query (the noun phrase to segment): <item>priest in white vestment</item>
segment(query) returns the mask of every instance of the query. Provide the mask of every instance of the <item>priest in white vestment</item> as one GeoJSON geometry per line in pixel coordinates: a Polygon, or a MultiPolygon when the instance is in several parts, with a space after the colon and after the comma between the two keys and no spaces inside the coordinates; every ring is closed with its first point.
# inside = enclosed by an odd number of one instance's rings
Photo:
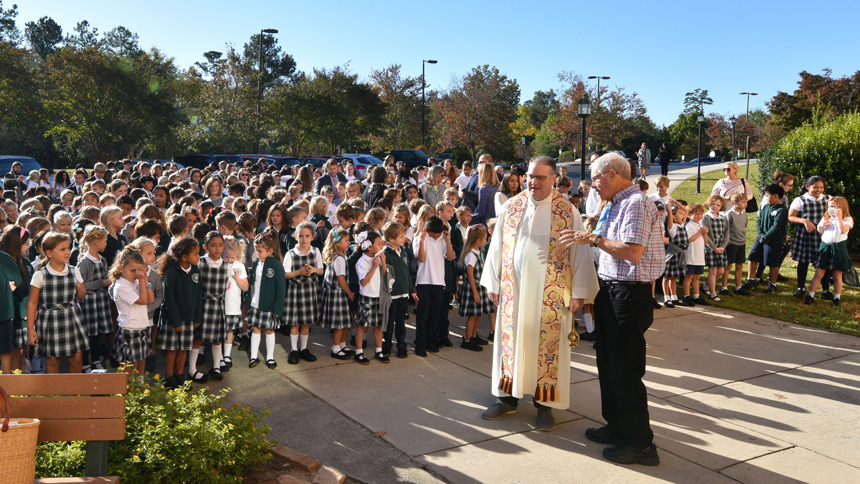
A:
{"type": "Polygon", "coordinates": [[[533,395],[538,410],[537,429],[548,431],[555,427],[551,408],[565,409],[569,407],[570,376],[570,350],[567,337],[572,328],[573,315],[585,303],[592,303],[599,288],[594,264],[588,247],[577,245],[566,248],[559,243],[560,231],[568,227],[574,230],[584,230],[579,211],[555,190],[556,172],[555,162],[549,157],[538,157],[530,161],[527,177],[527,191],[508,200],[498,217],[481,280],[498,307],[495,329],[492,380],[492,393],[500,399],[481,415],[487,419],[495,419],[516,411],[519,399],[528,394],[533,395]]]}

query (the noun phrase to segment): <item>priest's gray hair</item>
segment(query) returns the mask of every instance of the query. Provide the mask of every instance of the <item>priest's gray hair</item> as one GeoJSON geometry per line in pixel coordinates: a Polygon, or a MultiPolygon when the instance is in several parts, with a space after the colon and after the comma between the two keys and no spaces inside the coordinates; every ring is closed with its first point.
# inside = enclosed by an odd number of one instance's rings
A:
{"type": "Polygon", "coordinates": [[[610,170],[614,170],[623,178],[627,180],[631,180],[630,164],[626,158],[614,152],[610,152],[600,157],[592,163],[591,168],[592,177],[595,173],[604,174],[610,170]]]}
{"type": "Polygon", "coordinates": [[[543,164],[549,167],[552,174],[557,174],[557,166],[556,162],[552,158],[545,156],[537,156],[539,157],[532,158],[529,163],[530,164],[536,163],[543,164]]]}

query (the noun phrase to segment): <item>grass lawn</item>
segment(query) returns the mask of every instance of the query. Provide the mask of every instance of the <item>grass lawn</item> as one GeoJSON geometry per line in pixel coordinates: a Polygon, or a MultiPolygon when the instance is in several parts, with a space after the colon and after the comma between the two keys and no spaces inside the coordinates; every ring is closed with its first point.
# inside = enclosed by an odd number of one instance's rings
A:
{"type": "MultiPolygon", "coordinates": [[[[815,303],[810,306],[803,305],[801,300],[792,297],[797,286],[796,265],[789,254],[780,270],[780,274],[791,279],[786,283],[779,283],[777,293],[761,294],[762,286],[752,291],[754,295],[750,297],[734,296],[723,296],[724,303],[714,303],[717,306],[798,324],[856,336],[860,335],[860,290],[847,286],[843,286],[842,305],[836,309],[830,302],[820,299],[821,290],[819,289],[815,303]]],[[[702,193],[696,194],[696,178],[692,176],[671,192],[671,197],[689,202],[704,203],[717,180],[723,177],[721,170],[702,174],[702,193]]],[[[756,235],[756,214],[749,214],[749,221],[747,229],[747,250],[749,250],[756,235]]],[[[753,182],[753,193],[761,205],[761,198],[758,188],[759,172],[758,165],[750,165],[750,178],[753,182]]],[[[807,289],[815,269],[810,268],[807,284],[807,289]]],[[[734,277],[730,276],[729,284],[730,289],[734,284],[734,277]]],[[[788,229],[792,237],[795,230],[793,226],[788,229]]],[[[707,273],[701,277],[701,282],[706,282],[707,273]]],[[[683,293],[679,283],[678,293],[680,297],[683,293]]],[[[745,167],[741,165],[740,173],[745,173],[745,167]]]]}

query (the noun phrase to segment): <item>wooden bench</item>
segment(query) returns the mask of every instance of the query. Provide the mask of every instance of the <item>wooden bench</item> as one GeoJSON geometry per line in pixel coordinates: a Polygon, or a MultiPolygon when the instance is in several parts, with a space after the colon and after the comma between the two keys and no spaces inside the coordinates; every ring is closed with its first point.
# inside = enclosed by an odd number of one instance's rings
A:
{"type": "Polygon", "coordinates": [[[36,479],[35,483],[119,483],[118,477],[98,477],[108,474],[108,441],[125,439],[125,394],[127,390],[127,374],[122,373],[106,374],[0,375],[0,384],[10,396],[11,416],[22,418],[38,418],[40,422],[38,441],[86,441],[86,456],[85,477],[36,479]]]}

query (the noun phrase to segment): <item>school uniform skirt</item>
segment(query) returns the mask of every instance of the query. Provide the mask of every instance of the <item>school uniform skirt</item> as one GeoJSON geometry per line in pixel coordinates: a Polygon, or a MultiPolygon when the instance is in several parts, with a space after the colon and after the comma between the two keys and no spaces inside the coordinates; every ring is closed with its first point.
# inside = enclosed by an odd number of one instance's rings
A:
{"type": "Polygon", "coordinates": [[[273,330],[278,329],[281,325],[277,318],[276,318],[272,312],[260,311],[259,309],[251,307],[247,312],[247,320],[249,327],[257,327],[264,330],[270,329],[273,330]]]}
{"type": "Polygon", "coordinates": [[[131,329],[119,328],[116,333],[112,350],[112,355],[118,362],[136,362],[145,360],[151,352],[152,348],[151,333],[151,328],[135,329],[131,329]]]}
{"type": "Polygon", "coordinates": [[[101,334],[110,334],[113,329],[112,325],[113,319],[111,315],[110,305],[111,303],[108,293],[106,289],[100,289],[94,292],[88,291],[80,303],[81,308],[84,320],[86,324],[87,335],[91,337],[101,334]]]}
{"type": "Polygon", "coordinates": [[[193,345],[194,334],[193,323],[188,323],[183,325],[181,331],[176,331],[167,321],[162,321],[159,328],[158,339],[156,348],[167,351],[187,351],[192,349],[193,345]]]}
{"type": "Polygon", "coordinates": [[[226,328],[224,302],[223,297],[210,297],[208,296],[203,298],[202,305],[202,321],[199,327],[194,329],[194,338],[205,343],[214,343],[223,341],[226,333],[226,328]]]}
{"type": "Polygon", "coordinates": [[[14,328],[14,338],[13,342],[14,348],[25,348],[29,346],[27,335],[27,327],[21,328],[14,328]]]}
{"type": "Polygon", "coordinates": [[[480,316],[484,314],[490,314],[495,312],[495,306],[490,299],[486,289],[478,283],[478,291],[480,300],[476,301],[467,277],[461,283],[458,294],[460,307],[459,308],[459,315],[465,317],[480,316]]]}
{"type": "Polygon", "coordinates": [[[307,276],[299,276],[288,283],[284,302],[283,323],[287,325],[318,324],[320,315],[320,286],[315,277],[307,276]]]}
{"type": "Polygon", "coordinates": [[[242,329],[242,324],[241,315],[226,315],[225,318],[226,331],[236,331],[242,329]]]}
{"type": "Polygon", "coordinates": [[[826,270],[844,271],[850,271],[853,265],[847,250],[847,242],[843,241],[836,243],[826,243],[822,242],[819,247],[817,264],[814,267],[826,270]]]}
{"type": "Polygon", "coordinates": [[[382,318],[380,310],[380,305],[379,298],[375,298],[362,295],[359,295],[358,301],[358,311],[356,317],[356,324],[363,327],[382,327],[382,318]]]}
{"type": "Polygon", "coordinates": [[[666,278],[682,278],[686,276],[686,251],[682,251],[681,253],[671,255],[667,257],[663,277],[666,278]]]}
{"type": "Polygon", "coordinates": [[[57,304],[50,305],[40,304],[39,311],[35,324],[36,333],[38,337],[37,354],[48,357],[59,357],[70,356],[82,351],[89,349],[89,341],[84,325],[81,309],[77,302],[57,304]]]}
{"type": "Polygon", "coordinates": [[[320,326],[331,329],[345,329],[350,327],[350,302],[345,292],[339,287],[335,287],[331,285],[325,285],[322,292],[322,306],[321,311],[320,326]]]}

